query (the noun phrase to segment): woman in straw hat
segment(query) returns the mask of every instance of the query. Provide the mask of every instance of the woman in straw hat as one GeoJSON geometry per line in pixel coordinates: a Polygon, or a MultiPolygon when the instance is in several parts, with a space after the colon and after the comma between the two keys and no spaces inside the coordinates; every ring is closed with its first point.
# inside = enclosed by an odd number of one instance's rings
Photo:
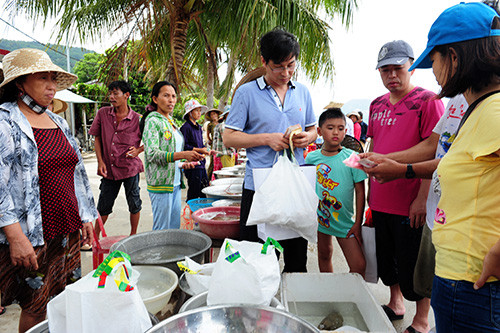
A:
{"type": "MultiPolygon", "coordinates": [[[[448,153],[440,161],[436,171],[439,186],[433,188],[441,193],[431,237],[436,249],[436,263],[431,302],[435,314],[437,332],[500,332],[500,137],[497,132],[500,127],[500,17],[493,9],[482,3],[461,3],[444,11],[433,24],[428,35],[427,47],[409,70],[432,67],[436,79],[442,88],[440,97],[453,97],[462,93],[470,106],[463,117],[448,153]]],[[[414,172],[423,175],[424,169],[414,165],[414,172]]]]}
{"type": "MultiPolygon", "coordinates": [[[[193,99],[186,102],[184,106],[185,112],[183,117],[186,122],[181,126],[180,130],[185,139],[184,150],[193,150],[201,154],[207,155],[209,154],[208,150],[204,147],[203,138],[203,131],[201,126],[197,122],[204,113],[208,110],[208,106],[201,105],[198,101],[193,99]]],[[[209,181],[205,167],[206,162],[203,159],[194,169],[186,170],[185,175],[188,182],[187,201],[197,198],[205,198],[206,196],[201,190],[208,185],[209,181]]]]}
{"type": "Polygon", "coordinates": [[[62,118],[47,110],[56,92],[72,85],[77,77],[54,65],[45,52],[33,49],[20,49],[7,54],[3,59],[4,80],[0,85],[0,169],[0,288],[2,295],[2,305],[7,305],[16,300],[22,308],[18,331],[23,332],[45,319],[47,305],[49,298],[64,290],[66,284],[80,278],[80,229],[84,244],[92,244],[92,222],[98,217],[80,152],[67,124],[62,118]]]}

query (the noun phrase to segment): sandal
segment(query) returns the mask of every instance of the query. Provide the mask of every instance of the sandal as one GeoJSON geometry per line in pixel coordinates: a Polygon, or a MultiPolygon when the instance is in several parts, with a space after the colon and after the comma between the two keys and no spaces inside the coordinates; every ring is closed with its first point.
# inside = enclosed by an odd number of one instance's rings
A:
{"type": "Polygon", "coordinates": [[[389,307],[386,305],[382,305],[382,307],[385,313],[389,319],[391,321],[404,319],[404,314],[398,315],[389,307]]]}
{"type": "Polygon", "coordinates": [[[4,314],[6,312],[6,308],[4,307],[0,307],[1,308],[0,313],[0,315],[4,314]]]}

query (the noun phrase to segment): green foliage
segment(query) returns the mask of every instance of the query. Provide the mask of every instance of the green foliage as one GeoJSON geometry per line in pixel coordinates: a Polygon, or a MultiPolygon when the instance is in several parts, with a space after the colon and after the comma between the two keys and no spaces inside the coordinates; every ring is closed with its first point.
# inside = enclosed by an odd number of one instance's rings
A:
{"type": "Polygon", "coordinates": [[[84,54],[84,58],[76,63],[74,67],[74,72],[78,77],[77,83],[83,83],[98,79],[99,70],[105,60],[104,56],[102,54],[94,53],[88,53],[84,54]]]}
{"type": "MultiPolygon", "coordinates": [[[[11,51],[22,48],[30,48],[39,49],[47,52],[53,63],[62,68],[66,70],[67,68],[67,64],[66,49],[65,47],[52,44],[47,44],[51,49],[49,49],[45,46],[35,42],[19,41],[3,39],[0,39],[0,49],[3,49],[11,51]],[[55,49],[59,52],[56,52],[52,49],[55,49]]],[[[74,65],[80,60],[83,59],[85,54],[95,52],[87,49],[74,47],[70,47],[70,64],[73,72],[74,65]]]]}

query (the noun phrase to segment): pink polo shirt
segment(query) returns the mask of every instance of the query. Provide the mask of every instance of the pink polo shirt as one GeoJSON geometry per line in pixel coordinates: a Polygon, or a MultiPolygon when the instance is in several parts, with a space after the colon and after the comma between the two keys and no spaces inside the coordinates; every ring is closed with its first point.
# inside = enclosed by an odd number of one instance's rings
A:
{"type": "MultiPolygon", "coordinates": [[[[435,126],[444,112],[444,107],[442,101],[436,98],[436,94],[432,92],[416,86],[412,91],[394,105],[390,101],[390,92],[375,99],[370,106],[370,117],[367,136],[373,138],[373,152],[385,154],[410,148],[430,136],[435,126]]],[[[383,184],[371,180],[369,204],[372,210],[392,214],[409,216],[409,207],[416,197],[421,183],[421,179],[399,179],[383,184]]]]}
{"type": "Polygon", "coordinates": [[[110,106],[99,109],[90,129],[89,134],[95,136],[100,136],[102,145],[102,156],[106,166],[108,175],[107,179],[116,180],[120,180],[134,176],[144,171],[144,167],[140,158],[127,158],[126,155],[130,147],[140,147],[141,140],[139,126],[140,117],[138,113],[129,108],[129,113],[123,120],[118,123],[116,119],[116,115],[114,107],[110,106]]]}

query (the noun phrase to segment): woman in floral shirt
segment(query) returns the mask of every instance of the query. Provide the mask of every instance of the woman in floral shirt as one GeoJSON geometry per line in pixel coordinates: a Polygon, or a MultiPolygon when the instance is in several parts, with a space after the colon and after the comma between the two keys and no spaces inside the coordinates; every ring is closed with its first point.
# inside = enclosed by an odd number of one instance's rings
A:
{"type": "Polygon", "coordinates": [[[143,141],[145,149],[145,170],[148,190],[151,201],[153,214],[153,230],[170,229],[178,229],[180,225],[181,205],[181,182],[182,176],[180,168],[189,169],[195,166],[190,163],[184,163],[180,166],[180,160],[199,161],[203,159],[203,155],[195,151],[183,151],[184,143],[184,138],[171,116],[177,101],[177,95],[175,87],[167,81],[161,81],[154,85],[151,95],[151,103],[141,121],[141,128],[143,132],[143,141]]]}
{"type": "Polygon", "coordinates": [[[0,290],[2,294],[2,306],[17,301],[22,309],[18,331],[23,332],[45,319],[47,303],[51,297],[64,290],[66,284],[80,278],[80,229],[84,244],[92,244],[92,223],[97,217],[97,213],[79,149],[65,121],[60,117],[47,110],[47,106],[51,103],[56,91],[65,89],[73,84],[77,77],[64,71],[53,63],[45,52],[33,49],[20,49],[7,54],[3,59],[4,79],[0,86],[0,189],[0,290]]]}

